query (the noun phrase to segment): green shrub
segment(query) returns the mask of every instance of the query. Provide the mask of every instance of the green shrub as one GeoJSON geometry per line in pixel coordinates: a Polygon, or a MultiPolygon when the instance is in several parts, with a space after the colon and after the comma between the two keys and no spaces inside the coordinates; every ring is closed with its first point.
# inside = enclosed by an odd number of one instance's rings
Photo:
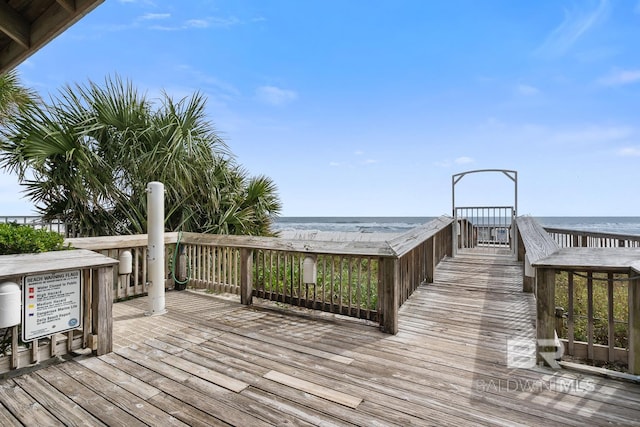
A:
{"type": "Polygon", "coordinates": [[[43,252],[69,249],[64,244],[64,237],[58,233],[41,229],[36,229],[27,225],[19,225],[15,223],[8,223],[4,224],[0,224],[0,255],[43,252]]]}

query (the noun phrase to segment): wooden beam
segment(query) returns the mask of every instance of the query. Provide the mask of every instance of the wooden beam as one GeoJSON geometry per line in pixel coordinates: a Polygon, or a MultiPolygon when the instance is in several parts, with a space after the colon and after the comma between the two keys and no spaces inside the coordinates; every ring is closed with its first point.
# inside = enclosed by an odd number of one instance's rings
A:
{"type": "MultiPolygon", "coordinates": [[[[22,43],[18,41],[9,43],[0,53],[0,72],[4,72],[16,66],[64,31],[104,1],[105,0],[76,0],[72,2],[76,5],[73,12],[69,12],[65,7],[55,2],[39,17],[32,23],[27,33],[29,37],[25,48],[24,37],[22,43]]],[[[0,2],[0,5],[6,5],[6,2],[0,2]]],[[[5,19],[5,23],[9,20],[5,19]]]]}
{"type": "Polygon", "coordinates": [[[14,9],[4,1],[0,1],[0,30],[6,34],[12,39],[25,49],[29,49],[30,45],[30,37],[31,29],[29,23],[14,9]]]}
{"type": "Polygon", "coordinates": [[[92,329],[98,340],[96,351],[96,355],[100,356],[111,352],[113,348],[113,318],[112,314],[113,298],[113,266],[97,268],[93,270],[92,297],[92,329]]]}
{"type": "Polygon", "coordinates": [[[70,13],[74,13],[76,8],[75,4],[75,0],[56,0],[57,3],[61,5],[61,6],[70,13]]]}

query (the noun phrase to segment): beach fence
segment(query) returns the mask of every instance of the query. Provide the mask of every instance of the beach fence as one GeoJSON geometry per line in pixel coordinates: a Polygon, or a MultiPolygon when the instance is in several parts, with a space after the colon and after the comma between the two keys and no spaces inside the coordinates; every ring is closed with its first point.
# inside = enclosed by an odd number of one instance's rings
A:
{"type": "Polygon", "coordinates": [[[13,223],[21,225],[27,225],[37,229],[43,229],[49,231],[56,232],[66,237],[75,237],[72,232],[72,228],[67,225],[62,219],[56,219],[46,220],[41,216],[0,216],[0,223],[13,223]]]}

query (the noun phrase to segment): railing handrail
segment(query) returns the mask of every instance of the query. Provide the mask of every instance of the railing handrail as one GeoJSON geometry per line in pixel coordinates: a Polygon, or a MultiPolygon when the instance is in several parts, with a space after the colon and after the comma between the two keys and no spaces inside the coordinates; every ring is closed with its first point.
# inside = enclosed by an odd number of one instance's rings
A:
{"type": "Polygon", "coordinates": [[[574,247],[572,248],[562,248],[546,257],[531,263],[534,268],[551,268],[560,270],[595,271],[628,273],[630,269],[636,273],[640,273],[640,248],[592,248],[574,247]]]}
{"type": "Polygon", "coordinates": [[[456,206],[455,208],[460,210],[461,209],[504,209],[502,210],[510,209],[514,209],[514,206],[505,205],[499,206],[501,205],[491,205],[489,206],[456,206]]]}
{"type": "Polygon", "coordinates": [[[532,216],[519,216],[516,221],[518,232],[522,241],[528,260],[532,265],[537,261],[546,257],[558,251],[559,247],[557,243],[537,221],[532,216]]]}
{"type": "MultiPolygon", "coordinates": [[[[275,237],[205,234],[186,232],[182,234],[181,242],[189,244],[199,244],[240,248],[289,251],[314,253],[390,257],[399,257],[406,253],[451,224],[452,217],[442,216],[387,241],[330,241],[286,239],[275,237]]],[[[147,234],[137,235],[109,236],[78,238],[69,238],[64,241],[73,247],[96,250],[115,249],[126,247],[138,247],[147,245],[147,234]]],[[[176,244],[179,233],[174,232],[166,232],[165,237],[165,244],[176,244]]]]}
{"type": "Polygon", "coordinates": [[[401,257],[422,243],[453,223],[454,219],[449,216],[443,215],[428,222],[420,226],[414,228],[386,242],[397,257],[401,257]]]}

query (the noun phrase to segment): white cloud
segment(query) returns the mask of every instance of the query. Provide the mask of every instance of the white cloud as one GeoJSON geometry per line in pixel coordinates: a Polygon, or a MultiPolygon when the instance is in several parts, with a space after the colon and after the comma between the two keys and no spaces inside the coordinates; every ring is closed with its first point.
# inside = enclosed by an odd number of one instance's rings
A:
{"type": "Polygon", "coordinates": [[[227,18],[212,17],[207,19],[207,24],[214,27],[223,28],[227,28],[241,23],[238,18],[232,16],[227,18]]]}
{"type": "Polygon", "coordinates": [[[353,153],[357,156],[361,156],[364,155],[364,151],[360,150],[358,150],[353,153]]]}
{"type": "Polygon", "coordinates": [[[334,167],[338,167],[342,165],[340,162],[331,161],[329,164],[329,166],[334,167]]]}
{"type": "Polygon", "coordinates": [[[148,13],[143,15],[138,19],[143,20],[158,20],[167,19],[171,17],[171,14],[167,13],[148,13]]]}
{"type": "Polygon", "coordinates": [[[185,22],[185,26],[188,28],[207,28],[211,25],[210,24],[207,20],[199,19],[192,19],[185,22]]]}
{"type": "Polygon", "coordinates": [[[619,150],[618,151],[618,155],[622,156],[623,157],[640,157],[640,146],[635,146],[637,147],[626,147],[619,150]]]}
{"type": "Polygon", "coordinates": [[[445,168],[449,168],[454,165],[461,165],[473,163],[476,161],[472,158],[467,156],[462,156],[457,158],[452,161],[448,159],[440,161],[433,162],[433,165],[438,167],[445,168]]]}
{"type": "Polygon", "coordinates": [[[518,84],[516,87],[516,92],[521,95],[526,96],[530,96],[537,95],[540,91],[539,89],[533,86],[525,84],[518,84]]]}
{"type": "Polygon", "coordinates": [[[550,33],[544,43],[536,49],[535,54],[544,57],[556,57],[564,55],[579,39],[591,29],[606,18],[609,10],[609,0],[599,0],[597,7],[586,10],[580,10],[576,9],[570,10],[565,10],[565,14],[563,22],[550,33]]]}
{"type": "Polygon", "coordinates": [[[608,75],[598,80],[599,83],[606,86],[617,86],[636,83],[636,82],[640,82],[640,68],[635,70],[617,70],[613,71],[608,75]]]}
{"type": "Polygon", "coordinates": [[[456,158],[454,161],[454,163],[459,165],[466,164],[474,163],[475,161],[473,158],[465,156],[463,156],[456,158]]]}
{"type": "MultiPolygon", "coordinates": [[[[229,28],[242,22],[234,17],[223,18],[217,17],[208,17],[204,18],[190,19],[185,21],[180,24],[162,25],[154,25],[148,28],[153,30],[168,31],[176,31],[192,29],[223,28],[229,28]]],[[[140,21],[144,20],[148,21],[166,19],[172,16],[169,14],[155,14],[149,13],[139,18],[140,21]]]]}
{"type": "Polygon", "coordinates": [[[264,103],[275,106],[282,106],[287,104],[296,100],[298,96],[296,92],[291,90],[286,89],[282,89],[274,86],[262,86],[256,89],[256,95],[259,100],[264,103]]]}
{"type": "Polygon", "coordinates": [[[364,164],[374,164],[379,163],[379,161],[374,159],[367,159],[362,162],[364,164]]]}

